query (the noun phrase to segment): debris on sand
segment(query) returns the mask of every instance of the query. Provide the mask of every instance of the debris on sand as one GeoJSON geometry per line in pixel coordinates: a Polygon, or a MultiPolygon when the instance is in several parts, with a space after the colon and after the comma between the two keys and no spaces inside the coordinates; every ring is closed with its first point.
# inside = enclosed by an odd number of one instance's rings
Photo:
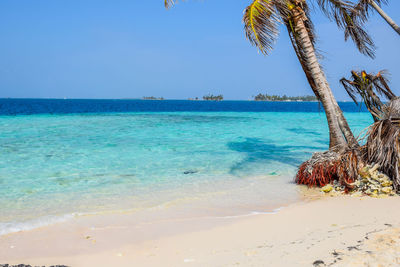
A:
{"type": "Polygon", "coordinates": [[[374,197],[394,196],[396,193],[393,187],[393,183],[389,177],[383,173],[382,173],[377,170],[381,167],[377,164],[372,165],[368,165],[364,167],[359,171],[359,175],[357,180],[349,185],[350,188],[353,188],[348,192],[346,190],[346,188],[335,181],[331,184],[329,184],[321,188],[321,191],[325,193],[332,193],[337,194],[341,193],[349,193],[354,196],[359,196],[366,195],[374,197]]]}

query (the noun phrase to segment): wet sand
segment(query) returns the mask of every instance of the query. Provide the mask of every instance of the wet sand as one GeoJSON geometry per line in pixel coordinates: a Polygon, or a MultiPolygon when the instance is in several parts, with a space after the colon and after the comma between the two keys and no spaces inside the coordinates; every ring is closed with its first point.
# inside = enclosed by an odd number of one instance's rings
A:
{"type": "Polygon", "coordinates": [[[0,263],[42,265],[64,264],[70,266],[311,266],[316,265],[353,266],[398,266],[400,262],[400,214],[398,210],[400,203],[400,197],[377,199],[367,197],[357,198],[346,196],[330,197],[308,202],[297,203],[274,213],[234,218],[223,218],[207,217],[176,220],[166,220],[140,225],[133,224],[134,218],[129,214],[115,214],[81,217],[71,221],[24,232],[15,233],[0,237],[0,263]]]}

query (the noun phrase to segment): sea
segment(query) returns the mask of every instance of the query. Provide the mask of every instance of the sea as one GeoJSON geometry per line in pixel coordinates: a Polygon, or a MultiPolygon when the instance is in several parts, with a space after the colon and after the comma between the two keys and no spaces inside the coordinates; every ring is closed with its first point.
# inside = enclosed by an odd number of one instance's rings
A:
{"type": "MultiPolygon", "coordinates": [[[[192,216],[237,216],[273,211],[286,204],[299,201],[301,193],[293,182],[297,167],[314,153],[328,149],[328,129],[325,114],[318,102],[193,101],[177,100],[130,100],[40,99],[0,99],[0,235],[31,229],[66,220],[79,216],[118,212],[141,213],[148,211],[157,212],[185,206],[192,216]]],[[[341,102],[340,105],[355,135],[362,137],[365,130],[373,121],[366,109],[351,102],[341,102]]]]}

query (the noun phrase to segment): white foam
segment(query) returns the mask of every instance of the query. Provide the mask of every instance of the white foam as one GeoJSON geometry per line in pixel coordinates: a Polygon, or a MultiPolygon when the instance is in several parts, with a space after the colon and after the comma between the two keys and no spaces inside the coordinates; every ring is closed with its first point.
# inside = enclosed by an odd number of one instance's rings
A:
{"type": "MultiPolygon", "coordinates": [[[[72,214],[67,214],[59,216],[44,216],[39,218],[26,221],[22,222],[0,222],[0,236],[23,231],[27,231],[42,227],[43,227],[58,223],[61,223],[74,218],[78,216],[83,215],[82,213],[70,213],[72,214]]],[[[231,219],[245,217],[260,215],[276,214],[284,208],[281,207],[268,212],[260,211],[253,211],[249,213],[243,214],[223,216],[212,216],[209,218],[227,219],[231,219]]],[[[102,230],[108,228],[127,228],[125,227],[92,227],[91,230],[102,230]]],[[[85,213],[86,215],[91,213],[85,213]]],[[[96,212],[92,214],[97,214],[96,212]]]]}
{"type": "Polygon", "coordinates": [[[64,222],[75,217],[79,215],[80,214],[74,213],[70,214],[67,214],[59,216],[44,216],[39,218],[26,221],[22,222],[0,222],[0,236],[18,232],[22,231],[26,231],[41,227],[47,226],[53,224],[64,222]]]}
{"type": "Polygon", "coordinates": [[[217,217],[215,218],[227,219],[238,218],[242,217],[246,217],[258,215],[262,215],[275,214],[279,212],[279,211],[283,209],[284,208],[277,208],[272,211],[268,212],[252,211],[252,212],[245,214],[238,215],[224,216],[217,217]]]}

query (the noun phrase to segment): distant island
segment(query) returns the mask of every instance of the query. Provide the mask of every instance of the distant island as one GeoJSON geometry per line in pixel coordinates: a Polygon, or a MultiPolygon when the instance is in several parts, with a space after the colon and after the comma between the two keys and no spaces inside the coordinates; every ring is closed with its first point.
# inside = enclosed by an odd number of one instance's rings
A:
{"type": "Polygon", "coordinates": [[[144,97],[141,99],[146,100],[164,100],[164,98],[162,97],[157,97],[152,96],[148,97],[144,97]]]}
{"type": "Polygon", "coordinates": [[[203,100],[210,101],[222,101],[223,99],[223,95],[217,95],[215,96],[211,94],[209,95],[203,96],[203,100]]]}
{"type": "MultiPolygon", "coordinates": [[[[309,102],[318,101],[316,97],[314,96],[309,95],[301,96],[274,95],[262,94],[261,93],[253,97],[253,101],[284,101],[291,102],[289,101],[298,102],[309,102]]],[[[224,100],[224,96],[222,94],[218,95],[209,94],[202,97],[202,100],[207,101],[220,101],[224,100]]],[[[164,97],[144,96],[146,97],[142,97],[142,100],[165,100],[165,98],[164,97]]],[[[196,97],[192,98],[188,98],[188,100],[196,101],[201,99],[199,97],[196,97]]]]}
{"type": "Polygon", "coordinates": [[[305,102],[318,101],[316,97],[311,95],[301,96],[290,96],[282,95],[284,96],[275,95],[261,94],[261,93],[257,95],[254,98],[255,101],[303,101],[305,102]]]}

